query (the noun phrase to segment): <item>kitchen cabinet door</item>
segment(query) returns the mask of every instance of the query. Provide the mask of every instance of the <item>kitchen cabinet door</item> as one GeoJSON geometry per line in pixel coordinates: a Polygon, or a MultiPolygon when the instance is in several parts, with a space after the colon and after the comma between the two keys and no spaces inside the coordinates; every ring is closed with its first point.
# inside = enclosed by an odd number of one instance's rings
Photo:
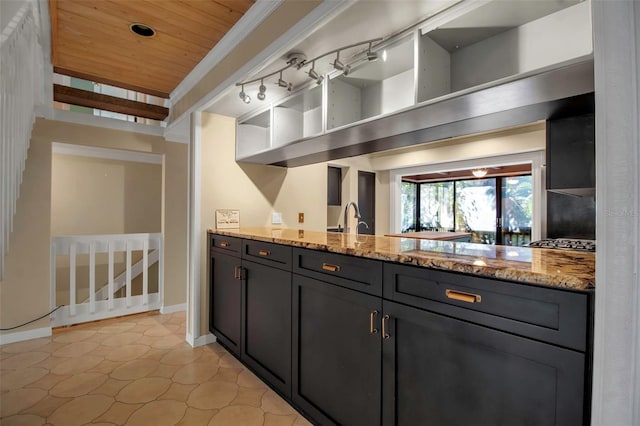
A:
{"type": "Polygon", "coordinates": [[[241,292],[242,286],[239,274],[241,259],[230,255],[212,252],[210,259],[210,331],[232,352],[239,356],[241,341],[241,292]]]}
{"type": "Polygon", "coordinates": [[[293,274],[293,390],[292,400],[316,422],[323,425],[375,426],[380,424],[381,380],[381,341],[379,329],[381,299],[376,297],[313,279],[293,274]]]}
{"type": "Polygon", "coordinates": [[[243,260],[242,323],[242,352],[241,359],[274,387],[287,397],[291,396],[291,272],[243,260]]]}
{"type": "Polygon", "coordinates": [[[383,340],[383,424],[388,425],[427,425],[448,426],[471,425],[477,426],[556,425],[569,426],[583,424],[585,357],[582,353],[539,342],[441,315],[385,301],[384,314],[389,316],[385,331],[390,336],[383,340]]]}

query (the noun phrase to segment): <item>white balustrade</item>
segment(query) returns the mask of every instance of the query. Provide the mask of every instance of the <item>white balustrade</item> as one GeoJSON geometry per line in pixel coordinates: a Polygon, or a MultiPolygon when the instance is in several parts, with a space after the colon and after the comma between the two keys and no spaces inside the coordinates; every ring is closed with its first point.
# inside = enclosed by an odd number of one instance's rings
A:
{"type": "Polygon", "coordinates": [[[43,51],[39,45],[38,36],[40,30],[36,17],[38,12],[34,10],[36,3],[30,1],[25,3],[12,19],[0,33],[0,177],[0,281],[4,271],[4,257],[8,249],[10,234],[13,228],[13,220],[29,146],[33,124],[35,119],[35,108],[43,99],[43,51]]]}
{"type": "Polygon", "coordinates": [[[153,234],[121,234],[74,236],[54,236],[51,240],[51,309],[55,308],[58,291],[69,291],[69,304],[52,314],[52,326],[67,325],[157,309],[161,306],[163,282],[163,238],[161,233],[153,234]],[[83,301],[78,303],[77,273],[79,266],[76,258],[81,254],[89,254],[89,296],[83,301]],[[59,282],[56,278],[56,265],[58,256],[69,256],[69,282],[59,282]],[[106,282],[96,283],[96,254],[105,253],[108,257],[106,282]],[[158,292],[149,293],[149,282],[148,275],[149,267],[158,262],[158,292]],[[125,256],[125,272],[115,277],[116,252],[123,252],[125,256]],[[142,295],[132,296],[132,280],[142,273],[142,295]],[[142,259],[132,265],[132,255],[134,251],[142,251],[142,259]],[[114,295],[125,286],[125,298],[118,298],[114,295]]]}

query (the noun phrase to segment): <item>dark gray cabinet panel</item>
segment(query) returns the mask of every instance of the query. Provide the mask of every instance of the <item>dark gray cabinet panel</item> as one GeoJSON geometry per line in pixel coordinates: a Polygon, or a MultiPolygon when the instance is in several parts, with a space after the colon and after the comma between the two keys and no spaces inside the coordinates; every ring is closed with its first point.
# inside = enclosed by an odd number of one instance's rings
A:
{"type": "Polygon", "coordinates": [[[325,281],[334,284],[378,296],[382,296],[382,262],[375,260],[325,252],[315,250],[294,248],[293,257],[293,272],[298,274],[325,281]]]}
{"type": "Polygon", "coordinates": [[[241,263],[241,258],[219,253],[212,250],[210,261],[210,331],[226,346],[237,355],[240,356],[241,332],[241,294],[242,284],[238,278],[238,274],[241,263]]]}
{"type": "Polygon", "coordinates": [[[242,352],[241,359],[267,381],[284,395],[290,397],[291,389],[291,273],[286,271],[243,260],[244,276],[242,302],[242,352]]]}
{"type": "Polygon", "coordinates": [[[242,254],[243,259],[248,260],[268,266],[287,270],[291,270],[292,258],[292,248],[289,246],[265,242],[250,240],[244,240],[242,244],[243,249],[242,254]]]}
{"type": "Polygon", "coordinates": [[[216,234],[209,234],[209,243],[210,251],[215,252],[241,257],[242,239],[238,238],[225,236],[216,234]]]}
{"type": "Polygon", "coordinates": [[[341,206],[342,202],[342,169],[337,167],[328,166],[328,173],[327,196],[328,200],[327,204],[330,206],[341,206]]]}
{"type": "Polygon", "coordinates": [[[383,369],[384,397],[383,416],[385,425],[495,426],[536,425],[543,426],[562,425],[583,425],[585,354],[516,336],[430,312],[385,301],[383,312],[390,317],[387,329],[390,337],[383,342],[383,369]]]}
{"type": "Polygon", "coordinates": [[[588,327],[588,312],[589,298],[587,293],[566,291],[538,286],[532,286],[447,272],[412,266],[384,263],[384,297],[387,299],[471,321],[490,327],[582,351],[586,350],[588,327]],[[471,302],[454,298],[461,295],[463,299],[467,296],[476,296],[477,300],[471,302]]]}
{"type": "Polygon", "coordinates": [[[595,126],[594,114],[585,114],[585,115],[555,119],[547,121],[547,168],[546,173],[547,189],[554,190],[561,189],[595,188],[595,126]]]}
{"type": "Polygon", "coordinates": [[[293,283],[294,292],[293,351],[293,402],[310,414],[315,421],[323,425],[355,425],[371,426],[380,425],[381,380],[381,352],[380,323],[381,299],[316,280],[294,274],[293,283]],[[370,331],[372,316],[375,333],[370,331]]]}

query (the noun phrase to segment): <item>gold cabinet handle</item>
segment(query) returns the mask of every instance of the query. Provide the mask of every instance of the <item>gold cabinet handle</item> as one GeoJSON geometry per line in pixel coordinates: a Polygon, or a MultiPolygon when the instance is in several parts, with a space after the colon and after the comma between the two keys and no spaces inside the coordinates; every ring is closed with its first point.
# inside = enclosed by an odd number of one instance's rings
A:
{"type": "Polygon", "coordinates": [[[447,298],[459,301],[470,303],[480,303],[482,298],[481,299],[481,295],[447,289],[445,292],[447,298]]]}
{"type": "Polygon", "coordinates": [[[230,245],[231,244],[225,241],[224,241],[219,244],[221,248],[222,247],[225,248],[225,247],[229,247],[230,245]]]}
{"type": "Polygon", "coordinates": [[[266,250],[261,250],[257,253],[261,256],[268,256],[272,253],[270,251],[266,250]]]}
{"type": "Polygon", "coordinates": [[[379,313],[377,312],[379,311],[375,310],[370,313],[370,334],[375,334],[379,331],[374,327],[374,317],[379,313]]]}
{"type": "Polygon", "coordinates": [[[384,315],[382,318],[382,334],[384,339],[388,339],[391,337],[387,330],[387,322],[390,318],[390,316],[388,315],[384,315]]]}
{"type": "Polygon", "coordinates": [[[340,266],[326,263],[323,263],[322,265],[322,269],[327,271],[336,272],[340,271],[340,266]]]}
{"type": "Polygon", "coordinates": [[[237,280],[242,280],[242,270],[241,266],[235,266],[234,273],[234,278],[237,280]]]}

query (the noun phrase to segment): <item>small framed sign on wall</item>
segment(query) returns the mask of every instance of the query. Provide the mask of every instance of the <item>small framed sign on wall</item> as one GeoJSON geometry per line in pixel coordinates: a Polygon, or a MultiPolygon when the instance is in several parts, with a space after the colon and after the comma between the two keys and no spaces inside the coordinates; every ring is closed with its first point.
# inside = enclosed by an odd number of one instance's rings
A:
{"type": "Polygon", "coordinates": [[[240,221],[239,217],[240,215],[239,210],[231,209],[217,209],[215,212],[216,225],[216,229],[231,229],[240,227],[240,221]]]}

